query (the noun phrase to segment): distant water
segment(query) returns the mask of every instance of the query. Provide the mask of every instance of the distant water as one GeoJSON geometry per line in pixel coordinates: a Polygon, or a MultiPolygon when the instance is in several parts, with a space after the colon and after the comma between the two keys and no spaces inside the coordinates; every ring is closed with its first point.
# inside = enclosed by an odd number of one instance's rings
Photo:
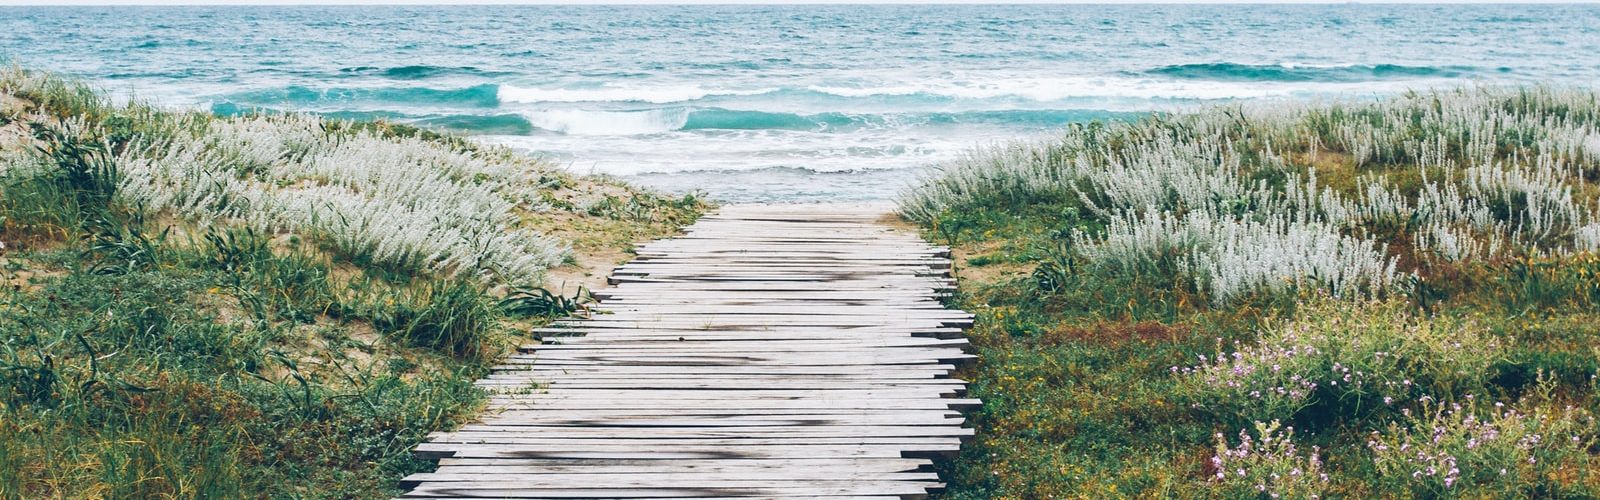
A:
{"type": "Polygon", "coordinates": [[[581,172],[611,173],[671,190],[701,188],[729,200],[878,199],[891,196],[911,179],[915,169],[953,157],[971,146],[1048,133],[1070,123],[1238,99],[1371,96],[1424,87],[1519,82],[1590,85],[1600,77],[1600,6],[1379,6],[613,6],[70,8],[0,7],[0,54],[27,65],[85,76],[120,94],[228,114],[257,109],[312,111],[338,117],[382,118],[456,130],[548,157],[581,172]]]}

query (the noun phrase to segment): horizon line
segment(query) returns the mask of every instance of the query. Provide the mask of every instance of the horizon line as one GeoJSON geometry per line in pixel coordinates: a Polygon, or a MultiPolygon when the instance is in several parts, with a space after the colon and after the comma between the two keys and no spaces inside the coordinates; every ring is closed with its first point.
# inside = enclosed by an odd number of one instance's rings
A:
{"type": "Polygon", "coordinates": [[[217,0],[194,2],[179,0],[92,0],[84,2],[10,1],[0,0],[0,7],[218,7],[271,6],[301,7],[388,6],[647,6],[821,5],[858,6],[883,5],[999,6],[1046,5],[1125,6],[1152,5],[1600,5],[1600,0],[1567,1],[1563,0],[1225,0],[1188,1],[1184,0],[1139,0],[1133,1],[1079,0],[1008,0],[994,1],[972,0],[752,0],[593,0],[473,0],[462,2],[443,0],[343,0],[332,2],[321,2],[314,0],[245,0],[239,1],[217,0]]]}

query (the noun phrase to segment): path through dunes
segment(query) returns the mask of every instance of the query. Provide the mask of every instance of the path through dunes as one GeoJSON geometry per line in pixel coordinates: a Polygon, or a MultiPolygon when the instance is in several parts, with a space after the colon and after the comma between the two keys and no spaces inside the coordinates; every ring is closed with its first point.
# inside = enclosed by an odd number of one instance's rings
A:
{"type": "Polygon", "coordinates": [[[921,497],[942,487],[928,458],[953,454],[971,433],[956,410],[980,403],[963,397],[965,383],[948,377],[957,364],[970,358],[961,332],[972,316],[942,307],[938,298],[952,287],[945,250],[877,222],[885,208],[855,205],[754,205],[727,207],[690,227],[686,235],[641,246],[638,259],[617,269],[591,318],[561,321],[541,331],[547,342],[525,348],[480,383],[495,390],[482,420],[454,432],[434,434],[416,453],[441,460],[438,471],[406,477],[407,497],[592,498],[711,497],[921,497]]]}

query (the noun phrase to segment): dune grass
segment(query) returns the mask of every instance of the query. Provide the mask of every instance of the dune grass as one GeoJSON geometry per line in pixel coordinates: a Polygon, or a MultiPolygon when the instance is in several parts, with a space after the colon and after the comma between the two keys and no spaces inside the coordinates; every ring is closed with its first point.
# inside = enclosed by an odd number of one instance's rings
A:
{"type": "Polygon", "coordinates": [[[544,272],[579,258],[570,247],[623,249],[634,240],[670,234],[706,208],[695,198],[666,198],[603,179],[573,177],[535,161],[427,131],[393,124],[324,121],[300,115],[221,117],[112,103],[95,90],[73,80],[14,68],[0,72],[0,498],[362,498],[393,495],[398,477],[431,467],[408,452],[430,432],[449,428],[472,416],[484,397],[472,384],[533,325],[572,310],[573,298],[542,291],[544,272]]]}
{"type": "Polygon", "coordinates": [[[955,249],[961,288],[954,302],[980,316],[971,336],[981,360],[965,374],[986,406],[973,414],[978,439],[945,467],[953,498],[1143,497],[1592,497],[1600,493],[1596,462],[1600,325],[1600,245],[1600,93],[1544,88],[1474,88],[1402,95],[1378,101],[1233,105],[1187,114],[1075,126],[1055,139],[983,149],[940,169],[902,197],[901,212],[955,249]]]}

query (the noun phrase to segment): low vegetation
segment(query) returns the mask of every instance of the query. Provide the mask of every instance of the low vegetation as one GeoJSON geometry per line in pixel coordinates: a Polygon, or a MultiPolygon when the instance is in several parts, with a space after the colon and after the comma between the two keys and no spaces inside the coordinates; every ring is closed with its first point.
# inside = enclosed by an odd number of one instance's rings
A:
{"type": "Polygon", "coordinates": [[[585,274],[612,264],[636,241],[670,234],[706,208],[695,197],[666,198],[603,179],[574,177],[537,161],[416,128],[384,123],[327,121],[299,115],[221,117],[159,110],[139,103],[117,104],[79,82],[13,68],[0,71],[0,498],[102,497],[117,498],[335,498],[392,496],[398,477],[431,467],[408,453],[427,434],[469,419],[483,398],[472,382],[519,340],[527,327],[576,310],[585,274]]]}
{"type": "Polygon", "coordinates": [[[971,336],[981,358],[966,374],[985,407],[971,415],[979,435],[957,460],[944,464],[954,498],[1174,496],[1253,497],[1592,497],[1600,494],[1596,377],[1600,372],[1600,284],[1600,94],[1583,90],[1471,88],[1407,94],[1377,101],[1229,105],[1194,113],[1074,126],[1058,138],[977,151],[938,170],[901,198],[901,213],[956,250],[961,289],[952,302],[980,315],[971,336]]]}

